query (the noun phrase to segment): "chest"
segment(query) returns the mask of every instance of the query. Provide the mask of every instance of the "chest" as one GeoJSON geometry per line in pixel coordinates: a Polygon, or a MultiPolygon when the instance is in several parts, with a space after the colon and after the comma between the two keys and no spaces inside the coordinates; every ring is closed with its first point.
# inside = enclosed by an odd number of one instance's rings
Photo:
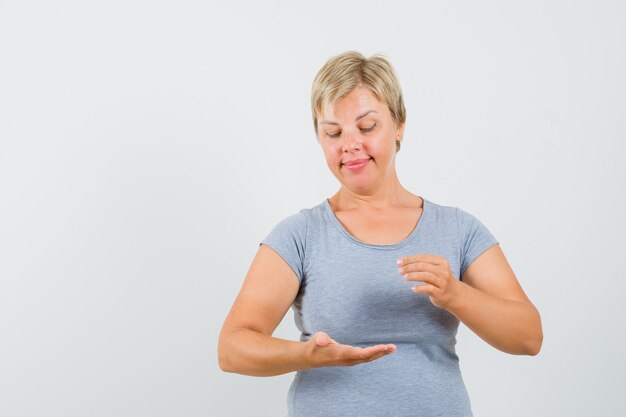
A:
{"type": "Polygon", "coordinates": [[[450,260],[453,271],[458,270],[457,248],[434,243],[432,239],[414,239],[402,248],[391,250],[374,250],[350,242],[330,229],[331,237],[323,239],[324,243],[344,239],[348,244],[341,247],[310,246],[311,255],[305,267],[305,279],[294,305],[298,326],[305,334],[312,334],[316,331],[324,330],[343,343],[355,344],[376,341],[387,343],[408,342],[417,343],[425,338],[443,341],[448,340],[456,332],[457,320],[447,311],[434,306],[427,297],[411,291],[412,283],[404,281],[397,270],[396,260],[400,257],[420,253],[438,254],[450,260]]]}
{"type": "Polygon", "coordinates": [[[398,243],[407,238],[416,227],[422,214],[422,208],[418,209],[407,209],[395,211],[389,214],[382,215],[372,214],[355,214],[347,212],[340,212],[335,214],[337,218],[349,234],[364,243],[380,245],[389,245],[398,243]]]}

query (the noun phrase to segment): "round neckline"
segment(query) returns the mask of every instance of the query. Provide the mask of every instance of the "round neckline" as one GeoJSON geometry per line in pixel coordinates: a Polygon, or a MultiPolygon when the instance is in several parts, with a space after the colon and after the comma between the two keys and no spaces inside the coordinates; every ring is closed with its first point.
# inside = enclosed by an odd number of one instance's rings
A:
{"type": "Polygon", "coordinates": [[[416,225],[408,236],[399,242],[392,244],[373,244],[364,242],[358,239],[348,232],[336,216],[330,205],[328,198],[324,200],[325,211],[330,221],[334,224],[341,234],[354,243],[365,247],[384,250],[392,250],[401,248],[411,241],[421,228],[424,221],[424,216],[430,211],[426,207],[431,203],[421,196],[417,196],[422,199],[423,203],[422,211],[416,225]]]}

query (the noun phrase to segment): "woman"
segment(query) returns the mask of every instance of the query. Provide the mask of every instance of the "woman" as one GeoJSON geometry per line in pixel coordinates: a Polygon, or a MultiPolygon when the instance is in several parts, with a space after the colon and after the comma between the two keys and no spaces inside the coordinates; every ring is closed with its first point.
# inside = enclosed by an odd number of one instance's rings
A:
{"type": "Polygon", "coordinates": [[[367,59],[357,52],[348,52],[330,59],[317,75],[312,88],[312,106],[315,131],[330,169],[342,185],[336,194],[311,209],[304,209],[280,222],[261,243],[238,296],[224,324],[219,340],[219,362],[222,370],[261,377],[297,371],[288,396],[289,416],[472,416],[470,404],[461,376],[455,349],[457,327],[461,321],[493,347],[511,354],[537,355],[543,340],[540,315],[523,291],[494,237],[477,218],[458,208],[438,205],[408,191],[399,182],[395,167],[395,154],[399,151],[405,124],[405,110],[399,83],[389,62],[379,55],[367,59]],[[302,331],[299,343],[272,337],[272,333],[292,305],[298,329],[302,331]]]}

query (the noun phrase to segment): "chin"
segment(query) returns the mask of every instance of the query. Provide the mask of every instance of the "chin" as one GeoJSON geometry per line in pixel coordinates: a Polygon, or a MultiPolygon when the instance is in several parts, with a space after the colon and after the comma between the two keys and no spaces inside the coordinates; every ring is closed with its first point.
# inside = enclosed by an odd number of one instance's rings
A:
{"type": "Polygon", "coordinates": [[[370,178],[363,178],[346,180],[344,177],[342,182],[340,181],[345,187],[355,191],[364,191],[368,190],[372,187],[373,183],[370,178]]]}

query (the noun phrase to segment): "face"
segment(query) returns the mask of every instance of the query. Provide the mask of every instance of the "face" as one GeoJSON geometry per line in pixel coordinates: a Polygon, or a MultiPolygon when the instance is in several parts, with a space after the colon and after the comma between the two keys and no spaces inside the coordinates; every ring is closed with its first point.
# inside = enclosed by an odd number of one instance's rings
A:
{"type": "Polygon", "coordinates": [[[318,118],[318,135],[328,166],[333,174],[343,186],[358,194],[371,194],[396,176],[395,167],[396,141],[402,138],[404,126],[395,126],[388,107],[382,102],[366,87],[357,87],[340,100],[325,113],[318,118]]]}

